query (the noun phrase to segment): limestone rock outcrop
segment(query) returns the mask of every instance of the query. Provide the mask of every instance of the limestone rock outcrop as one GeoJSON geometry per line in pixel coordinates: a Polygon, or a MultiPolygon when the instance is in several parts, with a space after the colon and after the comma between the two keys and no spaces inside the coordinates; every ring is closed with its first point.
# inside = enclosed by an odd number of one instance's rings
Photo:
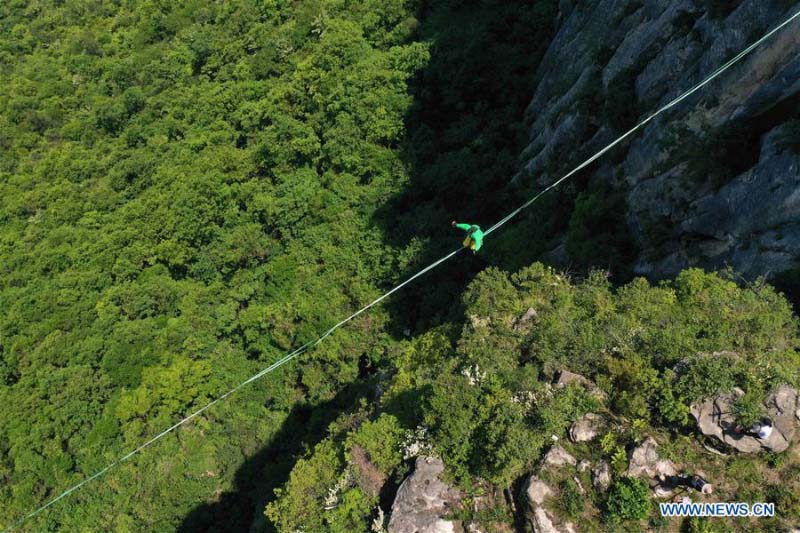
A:
{"type": "Polygon", "coordinates": [[[389,533],[459,533],[463,531],[461,524],[446,518],[461,502],[461,496],[459,492],[442,481],[440,477],[444,470],[444,465],[441,459],[432,457],[417,457],[414,472],[406,478],[400,486],[393,504],[388,529],[389,533]]]}
{"type": "Polygon", "coordinates": [[[664,460],[660,458],[657,450],[658,445],[654,438],[648,436],[639,446],[634,449],[631,455],[627,472],[629,476],[644,476],[650,478],[654,478],[660,476],[673,476],[677,474],[677,469],[671,460],[664,460]]]}
{"type": "MultiPolygon", "coordinates": [[[[613,161],[606,157],[598,161],[590,177],[622,192],[627,208],[625,224],[639,252],[634,266],[636,273],[655,278],[671,277],[690,265],[711,269],[729,265],[748,279],[797,267],[800,254],[800,153],[786,149],[782,139],[792,134],[800,101],[800,23],[797,19],[712,83],[648,125],[626,141],[613,161]],[[733,156],[718,155],[707,170],[701,165],[700,173],[685,154],[687,146],[716,138],[743,139],[740,148],[730,150],[733,156]]],[[[522,156],[523,169],[513,180],[538,187],[547,186],[620,135],[603,103],[624,85],[632,94],[622,105],[641,119],[702,80],[716,68],[796,10],[785,3],[743,0],[727,13],[714,15],[700,2],[689,0],[644,0],[635,3],[612,0],[593,0],[560,3],[560,26],[537,70],[537,87],[525,115],[530,141],[522,156]]],[[[554,260],[565,255],[562,241],[546,256],[554,260]]],[[[700,157],[714,158],[720,144],[710,143],[700,157]]]]}
{"type": "Polygon", "coordinates": [[[764,403],[765,411],[772,421],[774,429],[767,439],[760,439],[737,430],[737,426],[733,413],[733,406],[736,399],[745,393],[740,389],[735,389],[730,393],[711,397],[691,407],[691,413],[695,419],[701,432],[705,435],[713,437],[725,444],[743,453],[756,453],[764,449],[777,453],[786,450],[794,438],[798,424],[797,410],[798,406],[798,392],[793,388],[784,384],[769,395],[764,403]]]}

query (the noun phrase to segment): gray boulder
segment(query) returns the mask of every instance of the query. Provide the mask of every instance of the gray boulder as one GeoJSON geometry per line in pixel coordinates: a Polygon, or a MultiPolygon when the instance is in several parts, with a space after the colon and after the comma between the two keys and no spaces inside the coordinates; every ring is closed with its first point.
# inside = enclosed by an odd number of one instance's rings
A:
{"type": "Polygon", "coordinates": [[[577,460],[562,447],[558,445],[553,445],[543,458],[543,464],[547,467],[553,467],[557,468],[568,464],[574,466],[577,464],[577,460]]]}
{"type": "Polygon", "coordinates": [[[514,320],[513,325],[513,331],[519,331],[527,328],[530,322],[537,316],[537,312],[534,308],[530,307],[522,316],[514,320]]]}
{"type": "Polygon", "coordinates": [[[796,431],[796,414],[798,406],[798,392],[788,385],[783,384],[775,391],[769,395],[764,403],[767,411],[773,421],[773,431],[767,439],[762,442],[762,446],[776,453],[786,450],[794,438],[796,431]]]}
{"type": "Polygon", "coordinates": [[[393,504],[388,529],[388,533],[458,533],[463,531],[461,524],[444,518],[461,504],[461,495],[457,490],[444,483],[439,477],[445,469],[441,459],[430,457],[417,457],[414,471],[400,486],[393,504]]]}
{"type": "Polygon", "coordinates": [[[527,481],[524,488],[525,494],[529,508],[529,512],[528,516],[534,532],[539,533],[575,533],[574,526],[569,522],[559,526],[554,518],[543,506],[546,501],[553,496],[553,490],[535,475],[531,475],[527,481]]]}
{"type": "Polygon", "coordinates": [[[574,373],[568,370],[562,370],[556,383],[557,387],[561,388],[571,384],[575,384],[584,385],[588,386],[592,384],[590,380],[580,374],[574,373]]]}
{"type": "Polygon", "coordinates": [[[611,483],[611,471],[610,464],[605,461],[601,461],[592,471],[592,483],[596,490],[603,491],[607,490],[611,483]]]}
{"type": "Polygon", "coordinates": [[[542,507],[537,507],[533,510],[532,517],[533,533],[575,533],[575,529],[572,523],[566,523],[560,526],[556,526],[552,515],[542,507]]]}
{"type": "Polygon", "coordinates": [[[528,503],[532,507],[543,504],[545,500],[552,496],[553,492],[549,486],[533,474],[526,483],[525,488],[525,493],[528,503]]]}
{"type": "Polygon", "coordinates": [[[588,413],[580,419],[573,423],[569,431],[569,435],[571,440],[576,443],[590,441],[598,435],[604,426],[604,420],[602,416],[594,413],[588,413]]]}
{"type": "Polygon", "coordinates": [[[634,449],[631,455],[627,472],[629,476],[643,476],[651,478],[659,476],[673,476],[677,474],[677,469],[671,460],[660,460],[657,450],[658,445],[654,438],[648,436],[639,446],[634,449]]]}
{"type": "Polygon", "coordinates": [[[718,395],[707,399],[691,407],[691,413],[696,420],[700,431],[705,435],[713,437],[742,453],[756,453],[764,449],[777,453],[786,450],[795,436],[797,424],[798,394],[794,388],[784,384],[768,396],[764,403],[765,409],[772,421],[774,429],[768,438],[764,440],[736,431],[736,424],[733,412],[733,405],[736,399],[745,393],[740,389],[734,389],[731,393],[718,395]]]}

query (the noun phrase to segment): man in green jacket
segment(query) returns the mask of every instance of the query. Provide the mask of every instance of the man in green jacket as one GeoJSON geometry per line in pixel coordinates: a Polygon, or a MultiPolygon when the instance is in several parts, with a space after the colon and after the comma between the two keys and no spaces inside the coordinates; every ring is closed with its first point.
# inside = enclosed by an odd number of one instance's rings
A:
{"type": "Polygon", "coordinates": [[[467,232],[467,236],[463,243],[465,247],[469,248],[475,253],[481,248],[484,235],[481,229],[478,225],[473,225],[461,223],[460,224],[453,221],[451,224],[452,226],[463,230],[467,232]]]}

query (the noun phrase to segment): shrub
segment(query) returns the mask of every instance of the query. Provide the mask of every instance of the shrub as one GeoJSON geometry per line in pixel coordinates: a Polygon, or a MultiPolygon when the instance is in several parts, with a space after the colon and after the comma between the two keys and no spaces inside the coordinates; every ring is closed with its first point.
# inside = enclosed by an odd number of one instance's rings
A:
{"type": "Polygon", "coordinates": [[[720,392],[726,392],[733,388],[735,382],[733,369],[735,362],[734,357],[720,356],[715,357],[709,356],[702,356],[693,360],[686,371],[682,374],[677,383],[677,388],[682,397],[690,403],[720,392]]]}
{"type": "Polygon", "coordinates": [[[608,269],[624,278],[627,270],[625,266],[635,254],[635,247],[632,242],[624,216],[626,210],[626,201],[623,194],[604,185],[597,185],[580,193],[576,199],[566,235],[566,248],[570,258],[583,268],[591,266],[608,269]]]}
{"type": "Polygon", "coordinates": [[[561,484],[560,505],[565,515],[572,519],[576,519],[580,514],[584,507],[583,500],[584,500],[575,482],[571,479],[567,479],[561,484]]]}
{"type": "Polygon", "coordinates": [[[650,511],[651,505],[648,487],[641,479],[625,477],[615,481],[610,490],[606,508],[606,516],[609,522],[618,522],[622,520],[639,520],[647,517],[650,511]]]}
{"type": "Polygon", "coordinates": [[[754,390],[750,389],[742,396],[736,399],[733,405],[733,412],[736,422],[743,427],[749,427],[760,420],[764,414],[764,409],[762,403],[764,397],[763,392],[759,387],[754,390]]]}
{"type": "Polygon", "coordinates": [[[362,447],[367,453],[371,462],[375,464],[384,474],[388,474],[400,465],[403,458],[400,452],[400,446],[404,433],[397,419],[391,415],[383,413],[374,421],[366,421],[348,440],[348,447],[355,445],[362,447]]]}
{"type": "Polygon", "coordinates": [[[778,273],[772,281],[772,282],[776,289],[784,294],[789,301],[793,303],[796,309],[800,308],[800,266],[778,273]]]}

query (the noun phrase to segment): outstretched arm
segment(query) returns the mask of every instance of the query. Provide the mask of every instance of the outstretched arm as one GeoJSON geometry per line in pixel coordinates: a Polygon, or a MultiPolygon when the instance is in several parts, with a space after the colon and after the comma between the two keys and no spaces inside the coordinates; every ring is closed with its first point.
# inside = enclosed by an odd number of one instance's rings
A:
{"type": "Polygon", "coordinates": [[[472,225],[468,224],[460,223],[462,224],[455,224],[456,229],[457,228],[465,231],[469,231],[472,225]]]}

